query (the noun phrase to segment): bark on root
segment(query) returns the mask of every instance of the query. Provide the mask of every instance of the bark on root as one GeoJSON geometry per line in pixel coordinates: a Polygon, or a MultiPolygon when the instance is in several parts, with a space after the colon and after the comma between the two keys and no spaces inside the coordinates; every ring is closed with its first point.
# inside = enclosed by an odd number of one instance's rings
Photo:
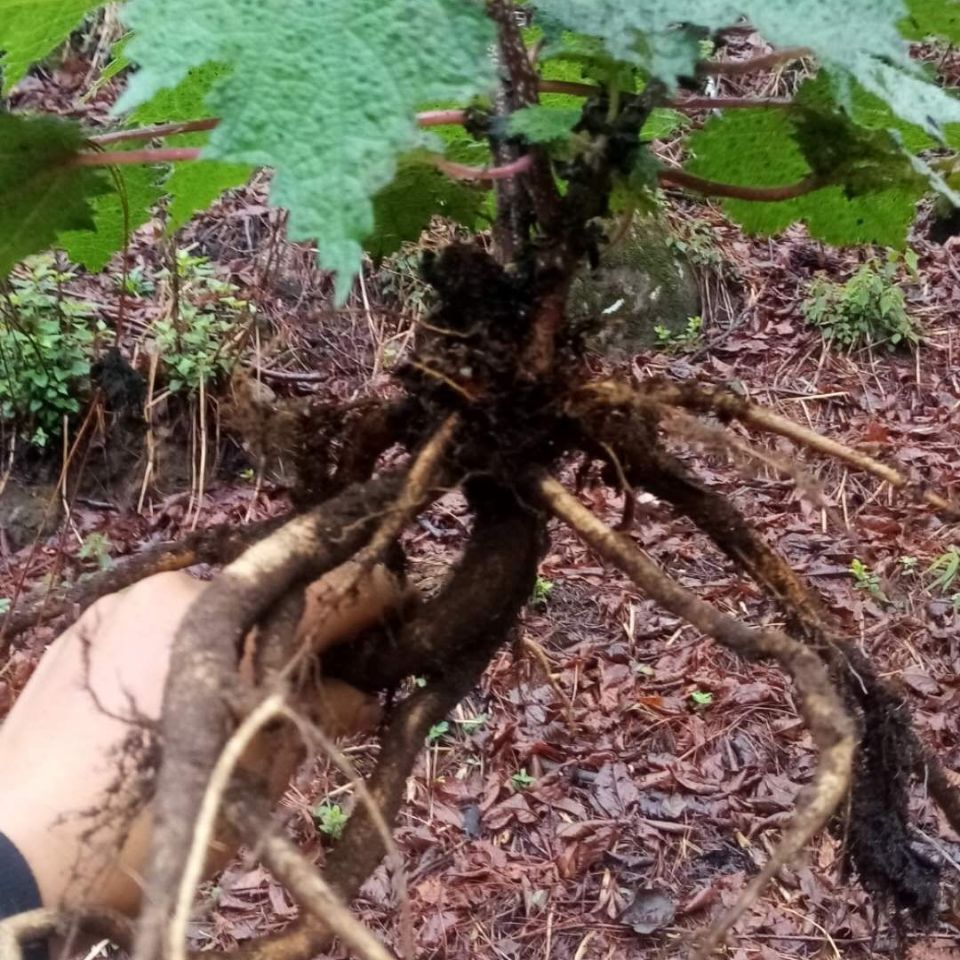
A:
{"type": "Polygon", "coordinates": [[[144,908],[137,930],[135,957],[148,960],[164,956],[166,931],[208,777],[235,723],[233,704],[238,681],[237,667],[243,638],[265,610],[281,599],[290,587],[320,575],[350,558],[370,537],[384,510],[400,489],[402,478],[388,475],[347,489],[342,495],[289,522],[236,560],[200,595],[182,623],[174,642],[161,722],[163,758],[158,778],[155,805],[156,828],[147,877],[144,908]]]}
{"type": "Polygon", "coordinates": [[[668,610],[748,659],[774,658],[792,678],[800,696],[802,713],[821,756],[810,789],[800,798],[793,821],[759,874],[747,886],[735,905],[714,924],[702,939],[698,954],[704,957],[719,945],[727,931],[754,902],[772,877],[798,854],[825,825],[843,800],[850,783],[855,743],[855,727],[820,657],[812,650],[778,630],[752,628],[720,612],[672,580],[627,537],[612,531],[551,477],[541,475],[534,482],[539,499],[548,510],[570,525],[594,551],[628,575],[636,585],[668,610]]]}
{"type": "Polygon", "coordinates": [[[202,563],[217,565],[231,562],[250,546],[280,526],[285,518],[271,519],[239,527],[234,524],[223,524],[194,532],[176,542],[158,544],[87,580],[82,580],[64,589],[54,591],[42,589],[16,601],[0,622],[0,658],[4,655],[17,637],[27,629],[63,616],[77,616],[100,597],[122,590],[143,579],[158,573],[179,570],[202,563]]]}
{"type": "Polygon", "coordinates": [[[879,677],[870,659],[844,636],[823,602],[776,550],[769,546],[732,502],[694,477],[683,464],[659,445],[648,407],[641,414],[636,407],[627,410],[592,410],[588,425],[614,458],[624,480],[654,494],[686,516],[774,600],[786,616],[788,632],[815,650],[827,665],[857,723],[858,743],[850,801],[844,822],[836,826],[846,840],[845,858],[870,894],[923,924],[932,920],[936,908],[939,870],[915,849],[909,821],[908,790],[911,778],[927,784],[933,797],[952,823],[960,823],[960,797],[919,741],[902,697],[879,677]]]}
{"type": "MultiPolygon", "coordinates": [[[[468,494],[476,515],[475,526],[463,556],[436,597],[423,605],[393,645],[365,653],[366,668],[394,681],[415,671],[428,677],[428,684],[396,707],[381,737],[380,758],[366,785],[387,824],[392,824],[400,808],[405,784],[431,727],[443,718],[474,687],[494,652],[501,646],[530,595],[545,542],[542,519],[501,488],[472,483],[468,494]]],[[[366,806],[357,806],[329,859],[326,873],[328,886],[345,902],[351,901],[386,852],[382,834],[366,806]]],[[[240,960],[301,960],[328,948],[332,935],[328,925],[315,916],[303,917],[284,933],[252,943],[234,954],[240,960]]],[[[343,668],[352,658],[350,648],[344,648],[333,655],[343,668]]],[[[355,680],[350,670],[342,671],[355,680]]]]}

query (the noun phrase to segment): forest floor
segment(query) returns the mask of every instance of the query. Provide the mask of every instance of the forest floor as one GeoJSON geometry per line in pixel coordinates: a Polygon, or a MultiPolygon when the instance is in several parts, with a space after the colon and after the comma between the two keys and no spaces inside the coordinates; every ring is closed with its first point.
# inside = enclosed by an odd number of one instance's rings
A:
{"type": "MultiPolygon", "coordinates": [[[[419,957],[599,959],[682,956],[692,934],[735,896],[771,850],[814,766],[814,753],[782,673],[767,665],[746,664],[657,608],[558,526],[516,644],[498,655],[481,685],[431,737],[407,793],[396,836],[405,858],[407,901],[398,902],[396,879],[383,867],[366,883],[355,909],[389,943],[397,943],[401,913],[410,911],[419,957]],[[525,641],[534,641],[547,655],[550,677],[525,641]]],[[[920,324],[924,340],[916,353],[834,352],[804,321],[799,305],[816,270],[845,280],[871,251],[828,251],[796,229],[773,241],[745,238],[709,205],[678,204],[671,214],[680,236],[697,236],[711,254],[702,267],[709,295],[702,338],[681,352],[643,352],[628,359],[631,375],[665,374],[733,384],[757,400],[830,436],[894,461],[937,489],[960,489],[960,238],[935,245],[916,232],[917,275],[903,278],[910,315],[920,324]]],[[[745,466],[688,441],[675,444],[678,453],[728,496],[819,590],[853,637],[908,696],[921,735],[950,769],[960,773],[960,577],[940,587],[926,568],[960,542],[960,531],[943,525],[926,509],[835,463],[801,456],[784,441],[755,439],[772,462],[745,466]]],[[[391,390],[389,369],[408,339],[410,317],[381,294],[390,279],[371,270],[344,313],[332,314],[328,281],[311,266],[309,253],[281,242],[279,218],[264,209],[262,188],[231,193],[184,232],[274,325],[258,362],[275,389],[340,399],[391,390]]],[[[282,486],[223,471],[207,487],[197,516],[184,489],[148,501],[143,511],[95,501],[74,504],[71,523],[49,539],[0,557],[0,596],[10,597],[50,576],[76,576],[190,527],[278,514],[287,504],[282,486]],[[92,533],[103,534],[103,550],[82,556],[92,533]]],[[[895,950],[895,936],[843,870],[843,837],[824,835],[738,924],[731,957],[864,957],[895,950]]],[[[773,607],[685,522],[652,498],[643,499],[630,535],[672,574],[723,609],[756,623],[775,621],[773,607]]],[[[208,888],[192,934],[197,945],[225,948],[287,924],[297,909],[265,869],[242,857],[208,888]]],[[[913,960],[960,958],[960,842],[919,789],[914,792],[918,846],[942,866],[945,894],[938,925],[909,937],[913,960]]],[[[291,834],[322,864],[333,803],[349,811],[353,792],[332,766],[320,758],[301,770],[283,802],[291,834]]],[[[428,509],[405,539],[412,579],[429,592],[465,540],[465,508],[453,495],[428,509]]],[[[0,715],[6,711],[55,628],[43,626],[0,667],[0,715]]],[[[112,278],[77,281],[108,324],[116,323],[118,296],[112,278]]],[[[124,307],[130,343],[146,333],[160,306],[148,298],[124,307]]],[[[613,524],[624,505],[588,479],[581,496],[613,524]]],[[[148,274],[158,263],[148,237],[139,237],[132,252],[148,274]]],[[[362,771],[370,767],[376,744],[356,741],[347,750],[362,771]]]]}

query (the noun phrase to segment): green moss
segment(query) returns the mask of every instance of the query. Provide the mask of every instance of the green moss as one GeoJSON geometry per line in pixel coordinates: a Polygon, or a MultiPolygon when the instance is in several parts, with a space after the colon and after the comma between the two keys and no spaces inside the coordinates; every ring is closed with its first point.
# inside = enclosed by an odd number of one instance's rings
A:
{"type": "Polygon", "coordinates": [[[624,240],[605,251],[597,270],[582,273],[573,284],[568,303],[570,318],[588,333],[588,341],[591,347],[605,353],[633,352],[656,345],[658,341],[656,326],[679,335],[686,330],[688,319],[701,311],[699,288],[695,272],[688,261],[675,247],[667,227],[653,218],[638,222],[624,240]]]}

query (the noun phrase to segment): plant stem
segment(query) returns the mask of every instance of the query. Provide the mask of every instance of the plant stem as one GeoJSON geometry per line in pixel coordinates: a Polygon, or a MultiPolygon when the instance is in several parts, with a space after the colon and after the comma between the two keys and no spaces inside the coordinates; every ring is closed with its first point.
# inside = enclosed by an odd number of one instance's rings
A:
{"type": "MultiPolygon", "coordinates": [[[[202,119],[121,130],[90,136],[89,142],[98,146],[104,146],[124,142],[158,139],[186,133],[208,131],[214,129],[220,122],[218,118],[206,118],[202,119]]],[[[457,109],[423,111],[415,116],[419,127],[464,124],[466,117],[466,111],[457,109]]]]}
{"type": "Polygon", "coordinates": [[[497,167],[488,168],[476,167],[453,162],[441,157],[432,158],[434,165],[442,172],[453,179],[466,180],[488,181],[505,180],[529,170],[532,166],[533,162],[531,155],[526,154],[514,161],[497,167]]]}
{"type": "Polygon", "coordinates": [[[156,139],[179,134],[210,130],[217,126],[219,121],[216,117],[196,120],[115,131],[90,137],[89,142],[102,146],[122,142],[156,139]]]}
{"type": "Polygon", "coordinates": [[[816,177],[811,174],[796,182],[780,186],[759,187],[739,185],[708,180],[678,169],[669,168],[659,171],[658,178],[661,184],[682,187],[709,196],[764,202],[786,200],[801,196],[820,188],[825,185],[816,177]]]}
{"type": "Polygon", "coordinates": [[[713,75],[737,76],[771,69],[791,61],[811,58],[814,54],[810,48],[804,47],[788,47],[767,54],[741,61],[703,61],[696,66],[698,74],[713,75]]]}
{"type": "Polygon", "coordinates": [[[66,163],[70,166],[85,166],[94,167],[139,164],[164,163],[183,161],[192,161],[198,159],[201,152],[200,148],[161,148],[125,151],[83,153],[77,154],[66,163]]]}
{"type": "Polygon", "coordinates": [[[461,125],[465,123],[466,117],[466,111],[457,109],[425,111],[416,115],[417,126],[426,127],[444,125],[461,125]]]}

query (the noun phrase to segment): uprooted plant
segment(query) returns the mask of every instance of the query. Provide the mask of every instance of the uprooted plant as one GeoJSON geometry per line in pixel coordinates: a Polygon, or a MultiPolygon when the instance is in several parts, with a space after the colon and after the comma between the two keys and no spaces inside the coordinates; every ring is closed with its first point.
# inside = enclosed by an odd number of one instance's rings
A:
{"type": "MultiPolygon", "coordinates": [[[[494,187],[493,242],[458,243],[423,259],[437,305],[418,327],[413,352],[396,374],[402,397],[354,406],[333,431],[329,409],[303,429],[331,443],[305,443],[300,510],[280,527],[224,532],[108,572],[101,589],[112,589],[155,568],[217,557],[231,561],[191,610],[176,639],[160,729],[162,757],[154,799],[157,826],[135,945],[136,960],[184,956],[184,907],[193,895],[195,831],[215,769],[236,731],[278,719],[276,707],[313,651],[298,629],[303,584],[352,558],[363,569],[395,551],[399,535],[433,499],[460,488],[475,518],[468,542],[442,589],[388,636],[375,631],[322,657],[322,670],[363,690],[397,692],[412,675],[427,680],[392,707],[382,732],[380,759],[326,866],[326,882],[269,828],[255,783],[234,784],[213,797],[242,836],[260,839],[264,855],[301,904],[302,916],[285,933],[241,947],[244,958],[307,958],[346,930],[341,911],[383,857],[406,779],[427,735],[472,688],[534,591],[550,518],[558,518],[658,603],[745,658],[771,658],[791,677],[819,757],[815,776],[774,853],[731,911],[714,922],[698,949],[710,951],[779,869],[835,817],[844,817],[848,862],[869,892],[922,922],[935,911],[937,872],[911,847],[906,795],[911,780],[922,780],[954,826],[960,828],[960,798],[914,734],[905,704],[837,625],[822,602],[725,497],[704,484],[668,451],[665,438],[694,419],[771,433],[865,471],[937,510],[956,513],[950,502],[909,482],[902,472],[719,388],[657,379],[636,384],[592,377],[565,309],[569,284],[581,265],[596,262],[609,213],[628,214],[658,182],[725,198],[730,213],[752,227],[801,219],[835,242],[890,240],[900,215],[931,185],[950,194],[951,165],[904,152],[942,144],[941,120],[960,120],[960,104],[913,69],[901,33],[924,32],[921,4],[911,20],[898,3],[849,2],[842,11],[805,1],[773,13],[765,2],[597,3],[592,0],[542,0],[542,28],[522,29],[511,2],[356,0],[343,4],[294,4],[266,13],[259,4],[206,0],[134,0],[128,10],[134,37],[125,49],[141,66],[123,100],[142,125],[91,138],[51,121],[0,115],[0,134],[40,156],[29,177],[60,177],[76,206],[42,213],[45,245],[67,228],[96,230],[98,212],[112,199],[99,167],[191,161],[203,156],[275,165],[274,201],[290,207],[295,237],[318,237],[321,261],[337,271],[342,295],[360,262],[360,241],[375,224],[397,224],[396,205],[430,198],[411,222],[439,207],[475,225],[485,205],[483,191],[440,175],[494,187]],[[636,546],[629,533],[635,492],[646,490],[688,518],[780,605],[787,626],[755,628],[726,615],[673,580],[636,546]],[[812,56],[824,65],[790,102],[714,103],[676,92],[676,80],[760,69],[812,56]],[[697,132],[688,170],[657,166],[642,139],[653,110],[736,107],[697,132]],[[620,533],[606,526],[557,480],[576,459],[604,463],[604,477],[628,504],[620,533]],[[783,49],[746,64],[701,60],[704,34],[732,25],[741,13],[783,49]],[[162,115],[151,94],[180,83],[221,115],[215,119],[180,116],[175,97],[162,115]],[[236,678],[244,637],[259,623],[258,678],[244,686],[236,678]],[[261,70],[263,48],[282,65],[301,57],[302,89],[281,71],[261,70]],[[410,453],[406,468],[377,473],[379,455],[399,443],[410,453]],[[447,124],[470,132],[438,142],[418,139],[417,129],[447,124]],[[468,108],[415,109],[454,96],[479,98],[468,108]],[[488,150],[490,167],[468,166],[463,159],[488,150]],[[127,149],[131,144],[165,138],[175,146],[127,149]],[[557,63],[575,66],[575,79],[555,79],[557,63]],[[489,43],[496,46],[497,76],[489,75],[489,43]],[[405,154],[391,185],[394,155],[405,154]]],[[[2,267],[25,254],[19,233],[3,247],[2,267]]],[[[21,629],[42,614],[30,608],[7,625],[21,629]]],[[[218,162],[210,178],[239,175],[218,162]]],[[[349,582],[329,603],[349,598],[349,582]]],[[[0,188],[14,181],[0,169],[0,188]]]]}

